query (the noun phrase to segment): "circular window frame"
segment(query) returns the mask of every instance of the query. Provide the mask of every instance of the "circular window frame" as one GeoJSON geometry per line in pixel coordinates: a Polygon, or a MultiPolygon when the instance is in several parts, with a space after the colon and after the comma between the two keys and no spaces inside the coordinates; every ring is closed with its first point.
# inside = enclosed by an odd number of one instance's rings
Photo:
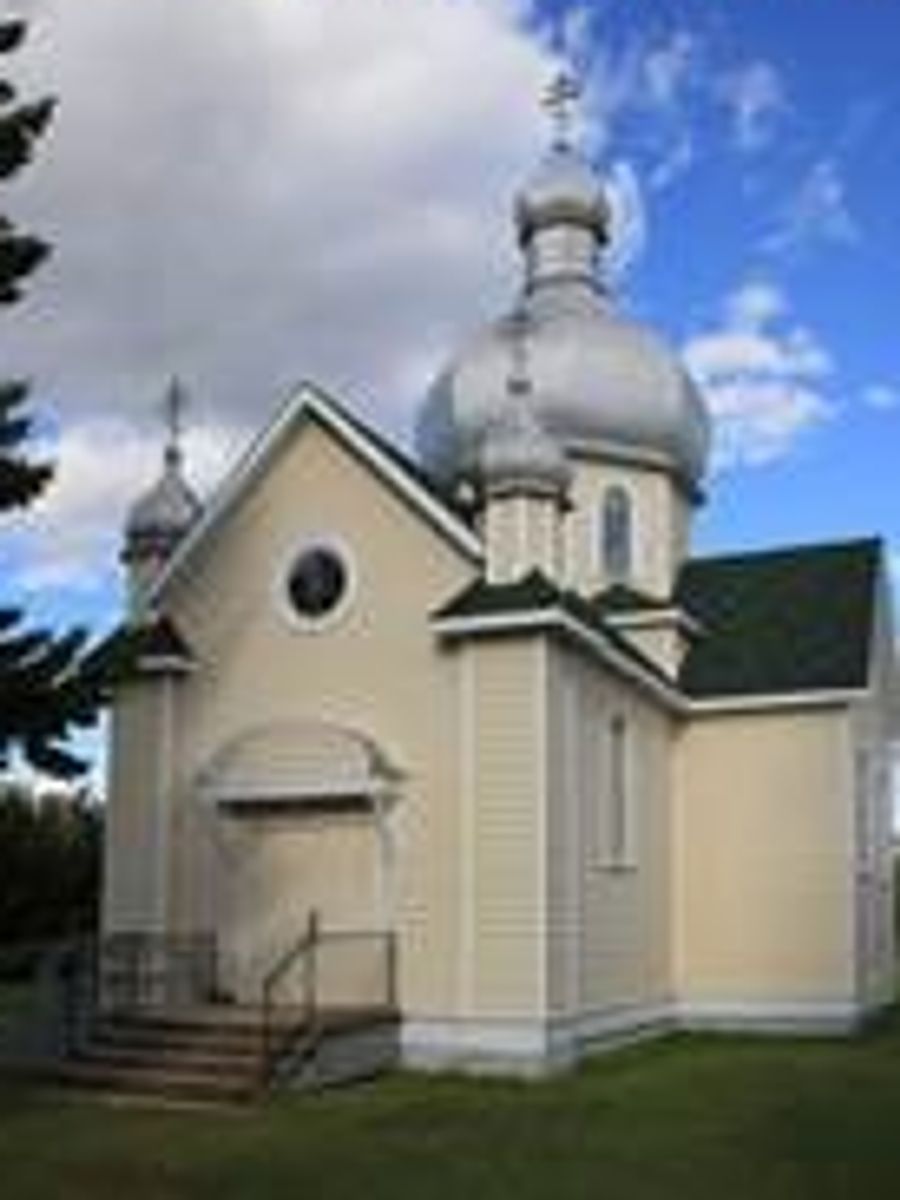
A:
{"type": "Polygon", "coordinates": [[[355,598],[357,587],[357,572],[354,558],[344,540],[332,534],[310,534],[295,544],[283,560],[276,582],[278,606],[289,626],[302,633],[319,633],[329,630],[345,618],[355,598]],[[303,556],[315,550],[327,551],[338,559],[344,571],[345,581],[343,592],[334,605],[320,615],[304,615],[297,608],[292,597],[290,583],[292,574],[303,556]]]}

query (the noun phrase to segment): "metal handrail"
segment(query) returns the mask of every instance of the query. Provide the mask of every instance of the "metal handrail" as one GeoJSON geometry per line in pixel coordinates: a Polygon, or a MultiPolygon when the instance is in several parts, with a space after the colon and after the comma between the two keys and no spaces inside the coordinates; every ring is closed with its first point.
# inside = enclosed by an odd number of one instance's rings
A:
{"type": "Polygon", "coordinates": [[[318,911],[312,910],[308,915],[306,927],[300,937],[276,961],[264,977],[262,985],[262,999],[260,1083],[264,1089],[271,1081],[279,1060],[306,1032],[312,1041],[315,1035],[316,1013],[316,948],[320,938],[318,911]],[[300,1018],[284,1030],[276,1046],[274,1032],[275,991],[284,978],[302,960],[304,965],[301,1013],[300,1018]]]}
{"type": "Polygon", "coordinates": [[[305,1058],[316,1054],[322,1027],[319,995],[320,952],[329,945],[363,939],[370,941],[375,937],[384,942],[384,1003],[386,1008],[395,1010],[397,1001],[397,943],[394,931],[348,928],[323,930],[317,910],[311,910],[301,935],[276,961],[264,977],[262,985],[261,1023],[260,1086],[263,1090],[273,1082],[281,1062],[305,1042],[302,1052],[305,1058]],[[296,1019],[276,1030],[275,1017],[277,990],[288,974],[301,964],[303,968],[300,1011],[296,1019]]]}

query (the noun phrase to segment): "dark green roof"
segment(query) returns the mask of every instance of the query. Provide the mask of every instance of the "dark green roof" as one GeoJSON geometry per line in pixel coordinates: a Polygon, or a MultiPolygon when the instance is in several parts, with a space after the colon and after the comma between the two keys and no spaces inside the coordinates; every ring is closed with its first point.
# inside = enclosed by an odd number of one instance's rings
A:
{"type": "Polygon", "coordinates": [[[91,679],[107,690],[119,683],[140,674],[143,668],[162,662],[169,664],[174,670],[189,670],[195,661],[193,653],[171,618],[164,614],[139,624],[122,624],[111,632],[91,653],[86,664],[86,670],[91,679]]]}
{"type": "Polygon", "coordinates": [[[595,594],[593,602],[601,613],[643,612],[671,608],[673,600],[654,596],[622,583],[616,583],[595,594]]]}
{"type": "Polygon", "coordinates": [[[585,600],[574,592],[560,588],[537,569],[512,583],[492,584],[479,577],[433,615],[434,620],[457,619],[509,615],[552,609],[562,610],[579,622],[586,630],[599,634],[608,644],[645,672],[652,675],[669,688],[675,687],[673,681],[657,665],[638,650],[631,641],[607,624],[594,603],[585,600]]]}
{"type": "Polygon", "coordinates": [[[874,539],[837,544],[817,545],[691,560],[683,568],[676,591],[676,601],[701,625],[701,633],[686,656],[679,681],[685,693],[694,698],[799,692],[861,687],[867,684],[881,543],[874,539]]]}
{"type": "Polygon", "coordinates": [[[538,570],[534,570],[515,582],[500,584],[488,582],[480,576],[433,614],[435,619],[476,617],[525,612],[558,606],[562,593],[551,581],[538,570]]]}

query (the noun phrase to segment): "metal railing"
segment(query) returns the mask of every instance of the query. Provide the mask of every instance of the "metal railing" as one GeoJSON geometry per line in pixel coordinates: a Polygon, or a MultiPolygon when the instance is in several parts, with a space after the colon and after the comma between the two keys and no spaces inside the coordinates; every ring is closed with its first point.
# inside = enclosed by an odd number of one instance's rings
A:
{"type": "Polygon", "coordinates": [[[263,979],[261,999],[261,1040],[260,1085],[267,1088],[284,1069],[296,1070],[306,1061],[314,1059],[325,1025],[343,1015],[397,1009],[397,964],[395,935],[389,931],[339,929],[323,930],[318,912],[310,912],[300,937],[275,962],[263,979]]]}
{"type": "Polygon", "coordinates": [[[124,932],[107,935],[96,942],[96,964],[97,988],[101,1005],[108,1010],[131,1012],[157,1007],[182,1007],[215,1001],[217,986],[217,955],[214,935],[207,933],[174,934],[147,932],[124,932]]]}
{"type": "Polygon", "coordinates": [[[41,972],[40,988],[47,999],[47,1007],[58,1015],[54,1019],[58,1052],[64,1056],[76,1053],[86,1043],[94,1023],[101,1015],[138,1013],[158,1008],[175,1008],[210,1003],[216,996],[217,955],[213,934],[161,934],[146,932],[126,932],[95,938],[82,938],[59,945],[45,960],[41,972]]]}

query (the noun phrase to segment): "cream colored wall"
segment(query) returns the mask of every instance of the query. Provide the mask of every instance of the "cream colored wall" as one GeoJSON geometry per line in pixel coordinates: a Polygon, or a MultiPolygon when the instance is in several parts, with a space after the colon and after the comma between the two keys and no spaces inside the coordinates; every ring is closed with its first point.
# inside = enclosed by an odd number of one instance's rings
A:
{"type": "Polygon", "coordinates": [[[486,561],[486,576],[491,583],[505,583],[519,579],[538,568],[551,580],[561,580],[563,551],[562,535],[563,531],[562,516],[557,500],[543,496],[517,493],[488,497],[483,520],[486,561]]]}
{"type": "Polygon", "coordinates": [[[850,787],[850,728],[846,707],[775,713],[758,712],[701,717],[686,726],[678,744],[674,813],[674,979],[676,994],[683,1003],[808,1003],[853,1000],[852,810],[848,799],[850,787]]]}
{"type": "Polygon", "coordinates": [[[167,866],[170,820],[167,801],[165,747],[172,733],[170,704],[172,684],[157,676],[128,683],[119,690],[111,717],[108,768],[108,802],[105,810],[103,929],[108,933],[120,930],[160,930],[166,927],[169,901],[169,882],[167,866]]]}
{"type": "Polygon", "coordinates": [[[469,641],[456,651],[461,682],[460,700],[461,860],[459,971],[459,1015],[510,1019],[543,1014],[545,1007],[544,951],[545,867],[544,802],[545,711],[544,666],[546,653],[542,636],[507,637],[469,641]]]}
{"type": "Polygon", "coordinates": [[[674,732],[671,718],[631,686],[559,644],[552,649],[548,679],[550,719],[548,861],[548,969],[550,1010],[559,1016],[601,1012],[622,1006],[654,1006],[665,1002],[670,986],[670,748],[674,732]],[[629,780],[630,831],[627,864],[610,861],[606,833],[611,822],[607,731],[614,714],[624,715],[630,735],[629,780]]]}
{"type": "MultiPolygon", "coordinates": [[[[402,935],[401,984],[404,1002],[412,1011],[443,1013],[455,991],[459,877],[458,828],[459,758],[452,735],[457,709],[456,676],[436,645],[426,617],[472,577],[473,565],[319,426],[310,423],[288,444],[187,570],[175,579],[161,599],[194,649],[201,667],[180,687],[177,720],[183,733],[174,789],[177,798],[173,836],[174,922],[185,929],[220,925],[219,897],[237,861],[222,849],[234,828],[196,797],[196,777],[219,748],[246,729],[293,718],[322,720],[357,729],[371,737],[408,776],[389,822],[397,865],[395,921],[402,935]],[[338,537],[354,559],[355,597],[339,621],[318,633],[303,632],[290,620],[281,591],[283,575],[301,541],[320,534],[338,537]]],[[[272,825],[273,847],[256,855],[271,862],[270,888],[298,901],[295,916],[298,931],[313,893],[325,888],[318,906],[340,913],[327,868],[312,882],[305,836],[283,839],[272,825]]]]}
{"type": "Polygon", "coordinates": [[[689,643],[675,615],[660,619],[656,624],[624,624],[613,623],[615,628],[643,654],[673,680],[677,679],[681,665],[689,647],[689,643]]]}
{"type": "MultiPolygon", "coordinates": [[[[265,974],[296,940],[311,909],[319,908],[324,929],[369,930],[382,924],[377,884],[380,868],[379,836],[374,816],[362,814],[313,815],[303,819],[245,816],[220,822],[216,841],[221,870],[214,872],[215,902],[221,929],[227,932],[222,958],[224,991],[246,1000],[258,997],[265,974]]],[[[385,999],[372,985],[384,981],[372,976],[371,943],[360,942],[346,952],[341,966],[349,973],[350,997],[358,1001],[385,999]]],[[[296,1000],[303,990],[301,963],[282,979],[276,998],[280,1002],[296,1000]]],[[[323,980],[320,973],[320,999],[338,1002],[335,978],[323,980]]]]}
{"type": "Polygon", "coordinates": [[[585,594],[593,593],[609,583],[603,577],[600,550],[598,511],[606,488],[612,485],[622,485],[632,498],[635,543],[633,586],[654,595],[667,596],[671,593],[674,576],[687,552],[691,508],[683,494],[663,470],[648,467],[616,464],[579,456],[571,459],[574,471],[570,497],[572,505],[565,522],[565,575],[568,585],[585,594]]]}

